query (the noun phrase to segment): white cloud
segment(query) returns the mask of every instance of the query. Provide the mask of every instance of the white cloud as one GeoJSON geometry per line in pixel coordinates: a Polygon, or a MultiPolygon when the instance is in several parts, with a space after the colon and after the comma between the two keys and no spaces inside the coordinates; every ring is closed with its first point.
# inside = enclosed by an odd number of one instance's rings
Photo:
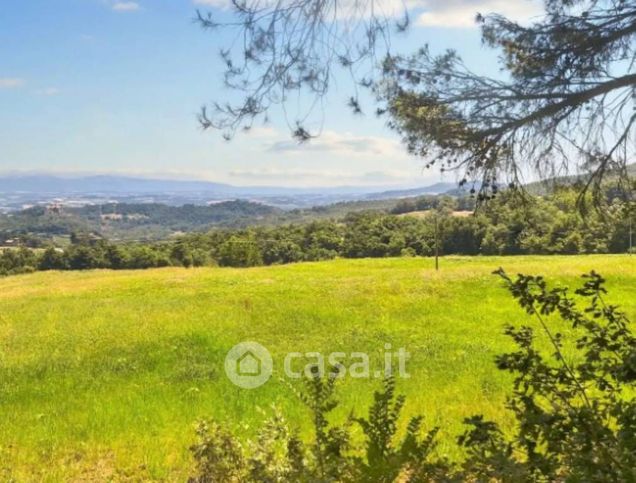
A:
{"type": "Polygon", "coordinates": [[[245,185],[272,185],[304,187],[353,186],[410,186],[422,179],[421,161],[409,155],[396,137],[372,136],[344,131],[326,130],[305,143],[299,143],[292,139],[288,130],[267,125],[255,127],[241,135],[240,144],[251,153],[238,162],[238,166],[227,172],[227,182],[245,185]],[[254,160],[259,160],[257,165],[253,165],[254,160]]]}
{"type": "Polygon", "coordinates": [[[269,143],[266,150],[273,152],[296,155],[306,153],[318,152],[351,157],[378,157],[386,159],[406,158],[405,150],[398,140],[376,136],[361,136],[346,132],[324,131],[317,137],[305,143],[299,143],[293,140],[287,139],[269,143]]]}
{"type": "MultiPolygon", "coordinates": [[[[415,18],[414,24],[418,26],[450,28],[475,28],[475,20],[477,13],[485,14],[498,13],[516,21],[525,22],[541,14],[543,10],[543,0],[343,0],[338,3],[339,9],[338,18],[355,18],[364,17],[368,12],[372,11],[370,7],[373,3],[373,11],[377,14],[383,14],[388,17],[398,17],[403,15],[405,7],[411,12],[411,16],[415,18]]],[[[230,0],[192,0],[195,5],[227,9],[233,5],[230,0]]],[[[272,0],[253,0],[253,5],[257,4],[262,8],[274,7],[277,3],[272,0]]]]}
{"type": "Polygon", "coordinates": [[[542,3],[537,0],[446,0],[442,2],[437,0],[420,0],[414,4],[425,11],[417,16],[416,25],[433,27],[466,28],[476,27],[475,20],[478,13],[484,14],[497,13],[504,15],[510,19],[522,22],[526,22],[542,13],[542,3]]]}
{"type": "Polygon", "coordinates": [[[196,5],[215,7],[224,9],[229,7],[233,4],[228,0],[193,0],[193,3],[196,5]]]}
{"type": "MultiPolygon", "coordinates": [[[[378,16],[395,17],[403,15],[405,6],[409,8],[414,4],[423,0],[338,0],[337,5],[337,11],[330,9],[336,4],[332,2],[325,3],[326,12],[324,16],[327,20],[334,16],[341,20],[368,17],[373,13],[378,16]]],[[[225,10],[233,8],[233,4],[232,0],[192,0],[194,5],[211,7],[225,10]]],[[[248,0],[248,4],[251,8],[266,9],[277,7],[279,4],[279,0],[248,0]]],[[[292,0],[283,0],[282,6],[299,5],[292,0]]]]}
{"type": "Polygon", "coordinates": [[[26,83],[23,79],[17,78],[0,78],[0,89],[6,89],[17,88],[22,86],[26,83]]]}
{"type": "Polygon", "coordinates": [[[280,133],[274,128],[270,126],[256,126],[244,131],[243,133],[251,137],[261,139],[270,139],[280,137],[280,133]]]}
{"type": "Polygon", "coordinates": [[[235,170],[228,173],[230,177],[246,183],[290,185],[295,186],[338,186],[351,185],[368,186],[391,185],[402,186],[413,183],[414,179],[413,174],[407,171],[389,170],[366,172],[356,172],[340,170],[335,171],[327,170],[310,170],[287,168],[270,168],[235,170]]]}
{"type": "Polygon", "coordinates": [[[118,1],[112,5],[112,9],[116,11],[123,12],[127,12],[136,11],[140,10],[140,6],[138,3],[130,1],[118,1]]]}
{"type": "Polygon", "coordinates": [[[60,94],[61,90],[55,87],[46,87],[48,88],[39,89],[34,92],[38,95],[45,96],[54,96],[60,94]]]}

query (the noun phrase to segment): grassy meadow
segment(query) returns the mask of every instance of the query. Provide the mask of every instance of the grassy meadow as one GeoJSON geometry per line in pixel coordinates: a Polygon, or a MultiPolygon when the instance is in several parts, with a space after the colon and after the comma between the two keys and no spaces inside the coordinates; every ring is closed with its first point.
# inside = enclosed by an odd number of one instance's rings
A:
{"type": "MultiPolygon", "coordinates": [[[[620,305],[636,320],[636,256],[527,257],[446,257],[441,262],[441,271],[435,273],[433,260],[419,258],[347,260],[245,269],[161,269],[148,271],[39,273],[0,279],[0,480],[30,481],[156,479],[184,481],[191,466],[188,447],[193,441],[193,422],[203,417],[213,417],[231,424],[239,434],[250,435],[276,404],[305,432],[306,413],[286,383],[278,379],[286,352],[366,351],[378,365],[387,343],[412,353],[407,368],[411,379],[398,381],[398,390],[407,396],[406,413],[423,413],[427,426],[442,426],[440,451],[454,456],[453,440],[462,430],[462,419],[477,412],[507,424],[503,404],[512,378],[494,369],[493,356],[513,347],[501,331],[505,323],[536,325],[516,305],[492,271],[500,266],[511,273],[543,274],[556,283],[574,285],[581,274],[594,268],[607,278],[610,301],[620,305]],[[238,389],[228,381],[222,368],[226,352],[238,342],[254,339],[269,349],[276,365],[273,379],[256,390],[238,389]]],[[[380,380],[343,380],[340,385],[340,416],[365,410],[380,380]]]]}

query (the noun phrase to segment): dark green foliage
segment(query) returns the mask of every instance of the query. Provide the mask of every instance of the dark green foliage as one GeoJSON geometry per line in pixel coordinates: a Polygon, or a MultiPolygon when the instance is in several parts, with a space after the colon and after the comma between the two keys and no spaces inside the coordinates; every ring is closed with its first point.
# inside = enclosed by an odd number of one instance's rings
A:
{"type": "Polygon", "coordinates": [[[515,422],[513,429],[505,434],[496,424],[476,415],[466,419],[467,429],[457,440],[465,455],[461,461],[449,461],[435,453],[437,428],[422,434],[423,417],[413,417],[401,432],[401,413],[406,399],[395,394],[395,379],[387,378],[381,391],[376,392],[366,418],[350,416],[343,425],[333,424],[331,416],[338,403],[334,393],[339,373],[337,367],[325,375],[314,369],[299,397],[309,410],[314,431],[311,441],[305,445],[289,428],[283,417],[278,414],[262,428],[254,442],[243,445],[218,424],[200,423],[198,430],[198,443],[191,448],[196,464],[197,476],[190,481],[293,482],[426,482],[494,481],[507,482],[627,482],[636,481],[636,405],[634,398],[636,375],[636,343],[624,314],[605,300],[604,279],[594,272],[584,276],[584,284],[572,296],[567,288],[550,288],[542,277],[520,275],[513,279],[498,270],[508,289],[528,315],[537,319],[542,331],[552,345],[553,353],[547,355],[536,347],[534,330],[530,326],[507,327],[505,332],[516,343],[516,351],[498,356],[495,361],[498,368],[516,376],[507,406],[515,422]],[[573,336],[571,341],[550,329],[550,319],[557,316],[570,324],[573,336]],[[361,430],[362,439],[352,437],[354,425],[361,430]],[[563,356],[566,348],[575,355],[563,356]]]}
{"type": "MultiPolygon", "coordinates": [[[[410,420],[403,440],[396,442],[401,413],[405,402],[405,396],[395,396],[395,379],[387,378],[384,382],[383,391],[374,393],[374,401],[369,411],[368,419],[360,418],[354,419],[362,428],[366,443],[365,457],[356,460],[357,465],[360,469],[361,477],[359,481],[376,482],[392,482],[401,477],[407,478],[411,481],[421,478],[434,468],[426,462],[435,447],[435,438],[439,429],[433,428],[422,440],[421,435],[422,417],[415,417],[410,420]]],[[[438,469],[445,466],[437,462],[438,469]]]]}
{"type": "Polygon", "coordinates": [[[68,261],[68,265],[71,270],[84,270],[94,268],[106,268],[106,262],[103,257],[103,251],[87,245],[79,244],[81,245],[73,245],[67,250],[66,257],[68,261]]]}
{"type": "Polygon", "coordinates": [[[38,266],[38,262],[37,257],[32,250],[25,248],[21,248],[19,249],[12,249],[0,251],[0,275],[9,275],[33,272],[38,266]]]}
{"type": "Polygon", "coordinates": [[[164,247],[158,246],[134,245],[128,248],[129,250],[126,265],[122,268],[131,269],[146,269],[160,267],[164,267],[172,265],[169,255],[164,251],[164,247]]]}
{"type": "Polygon", "coordinates": [[[475,208],[475,201],[473,197],[463,196],[455,198],[448,196],[436,196],[430,195],[416,198],[405,199],[398,202],[394,208],[390,212],[393,214],[401,214],[419,211],[424,211],[444,208],[453,211],[473,211],[475,208]]]}
{"type": "Polygon", "coordinates": [[[348,214],[342,221],[314,221],[310,223],[228,230],[217,229],[206,233],[190,233],[170,241],[151,243],[109,243],[95,234],[80,232],[72,234],[71,245],[55,252],[11,254],[1,255],[6,259],[0,266],[0,274],[9,274],[38,269],[78,270],[99,268],[128,269],[170,266],[196,267],[214,265],[244,267],[333,259],[337,257],[354,258],[412,256],[431,256],[435,253],[437,224],[437,241],[441,254],[479,255],[625,253],[629,246],[630,203],[619,199],[607,200],[603,212],[592,212],[583,218],[576,208],[577,200],[576,191],[563,189],[546,198],[536,197],[519,206],[513,203],[513,193],[505,192],[474,214],[456,213],[460,201],[449,197],[422,198],[422,203],[433,207],[424,214],[416,216],[399,216],[377,211],[363,211],[348,214]]]}
{"type": "Polygon", "coordinates": [[[330,423],[330,415],[339,404],[334,393],[339,370],[335,367],[329,375],[321,375],[316,367],[305,381],[304,391],[296,393],[311,415],[313,431],[312,441],[306,446],[290,428],[284,418],[276,411],[272,419],[267,421],[254,440],[244,445],[216,422],[201,422],[197,427],[197,442],[191,449],[196,465],[197,475],[189,480],[194,483],[221,481],[270,482],[322,482],[333,481],[378,483],[395,481],[399,477],[406,481],[421,481],[447,472],[447,464],[443,459],[431,464],[428,460],[435,446],[436,429],[421,437],[421,418],[412,418],[402,439],[397,439],[398,423],[404,401],[403,397],[395,395],[395,382],[392,377],[385,380],[383,390],[376,392],[367,418],[350,417],[341,425],[330,423]],[[367,445],[363,449],[352,442],[352,425],[359,425],[367,445]]]}
{"type": "Polygon", "coordinates": [[[57,249],[50,247],[45,250],[40,259],[38,266],[39,270],[47,271],[48,270],[63,270],[68,268],[67,259],[61,249],[57,249]]]}
{"type": "Polygon", "coordinates": [[[181,242],[177,242],[173,247],[171,251],[171,258],[174,264],[181,265],[186,268],[193,266],[194,262],[192,252],[189,246],[181,242]]]}
{"type": "Polygon", "coordinates": [[[109,245],[106,247],[105,254],[106,262],[110,268],[115,269],[123,269],[131,264],[130,259],[130,254],[123,247],[116,245],[109,245]]]}
{"type": "Polygon", "coordinates": [[[215,227],[238,228],[268,220],[274,220],[284,215],[282,210],[261,204],[242,200],[234,200],[204,206],[196,205],[172,206],[153,203],[122,203],[99,205],[88,205],[80,208],[70,207],[37,207],[6,215],[0,215],[0,245],[3,240],[28,237],[34,235],[39,239],[51,239],[58,236],[70,236],[74,233],[98,233],[111,239],[134,240],[154,240],[168,237],[173,233],[210,230],[215,227]]]}
{"type": "Polygon", "coordinates": [[[497,357],[497,366],[516,375],[513,393],[507,404],[518,422],[517,432],[507,441],[491,423],[472,420],[473,429],[460,440],[483,465],[483,477],[503,478],[511,467],[527,481],[557,481],[565,474],[570,481],[634,481],[636,477],[636,408],[633,391],[636,378],[636,340],[629,330],[626,316],[614,306],[605,302],[604,279],[594,272],[585,276],[585,283],[575,294],[588,302],[583,309],[579,308],[567,288],[549,288],[543,278],[519,275],[515,280],[508,278],[503,271],[499,271],[513,296],[527,313],[537,318],[554,349],[551,359],[545,358],[534,346],[534,331],[529,326],[507,327],[506,332],[516,343],[518,351],[497,357]],[[577,339],[569,344],[577,350],[577,358],[567,358],[562,354],[567,342],[562,334],[552,332],[548,320],[554,314],[571,324],[577,339]],[[492,448],[485,452],[479,438],[487,441],[492,448]]]}
{"type": "Polygon", "coordinates": [[[196,426],[197,442],[191,448],[196,464],[197,472],[200,476],[191,479],[190,482],[205,483],[238,481],[244,466],[244,460],[241,446],[229,432],[216,423],[201,422],[196,426]]]}
{"type": "Polygon", "coordinates": [[[0,242],[9,239],[32,235],[42,238],[65,235],[69,235],[75,232],[90,232],[92,228],[90,222],[68,213],[62,213],[55,209],[47,209],[43,207],[34,207],[15,213],[8,215],[4,214],[0,215],[0,242]]]}
{"type": "Polygon", "coordinates": [[[247,267],[262,265],[262,261],[261,250],[255,237],[250,234],[246,236],[232,236],[225,241],[219,248],[218,253],[219,264],[222,266],[247,267]]]}

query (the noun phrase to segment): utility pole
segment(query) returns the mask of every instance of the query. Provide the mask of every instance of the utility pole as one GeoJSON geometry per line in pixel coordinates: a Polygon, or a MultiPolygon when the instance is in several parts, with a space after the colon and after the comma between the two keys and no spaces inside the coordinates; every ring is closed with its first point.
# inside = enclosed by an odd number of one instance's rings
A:
{"type": "Polygon", "coordinates": [[[633,252],[633,216],[630,215],[629,224],[629,252],[630,256],[633,252]]]}
{"type": "Polygon", "coordinates": [[[439,271],[439,236],[438,217],[438,213],[436,213],[435,216],[435,267],[436,271],[439,271]]]}

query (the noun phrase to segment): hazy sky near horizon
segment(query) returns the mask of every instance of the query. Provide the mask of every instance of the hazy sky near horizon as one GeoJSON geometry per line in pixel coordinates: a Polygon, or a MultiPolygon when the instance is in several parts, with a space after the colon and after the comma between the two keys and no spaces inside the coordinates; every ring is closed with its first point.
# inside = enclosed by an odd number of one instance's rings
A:
{"type": "MultiPolygon", "coordinates": [[[[345,76],[329,94],[324,111],[324,131],[319,138],[301,147],[291,140],[287,123],[275,112],[271,123],[238,136],[228,144],[218,132],[201,130],[196,119],[201,104],[233,96],[221,86],[223,69],[218,53],[229,38],[223,33],[203,32],[193,21],[197,8],[227,16],[224,0],[1,0],[0,5],[0,172],[110,173],[212,180],[240,185],[321,186],[347,185],[414,186],[440,180],[438,172],[422,171],[424,160],[408,156],[395,135],[372,115],[352,116],[345,103],[351,92],[345,76]]],[[[409,0],[414,21],[408,36],[394,40],[394,50],[408,54],[427,42],[434,52],[454,47],[471,67],[486,72],[496,72],[496,56],[482,47],[473,20],[476,13],[501,12],[523,20],[540,12],[540,0],[409,0]]]]}

